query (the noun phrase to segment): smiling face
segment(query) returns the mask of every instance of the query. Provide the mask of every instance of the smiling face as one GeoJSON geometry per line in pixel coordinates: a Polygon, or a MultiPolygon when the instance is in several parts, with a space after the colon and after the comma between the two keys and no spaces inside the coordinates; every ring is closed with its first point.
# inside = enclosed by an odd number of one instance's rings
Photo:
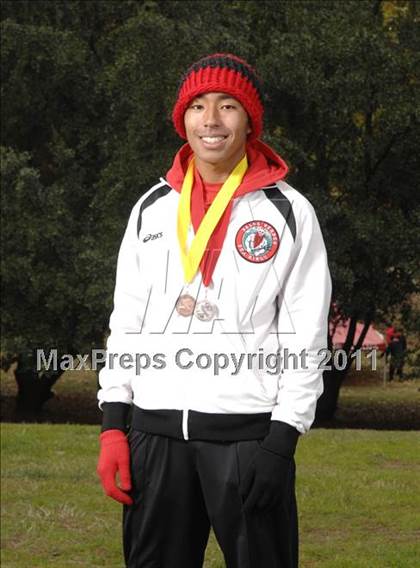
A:
{"type": "Polygon", "coordinates": [[[219,171],[218,181],[224,181],[236,165],[245,153],[247,134],[251,132],[248,116],[244,108],[238,100],[225,93],[212,92],[203,94],[192,100],[185,113],[184,118],[187,139],[195,155],[197,167],[206,181],[214,181],[214,179],[206,179],[206,172],[210,169],[219,171]]]}

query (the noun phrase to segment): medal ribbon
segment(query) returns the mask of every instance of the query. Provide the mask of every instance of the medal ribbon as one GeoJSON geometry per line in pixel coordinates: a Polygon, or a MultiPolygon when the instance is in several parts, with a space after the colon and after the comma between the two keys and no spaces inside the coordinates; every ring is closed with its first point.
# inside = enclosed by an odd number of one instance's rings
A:
{"type": "Polygon", "coordinates": [[[187,239],[188,231],[191,221],[191,196],[194,179],[194,156],[190,162],[183,183],[179,202],[177,224],[177,231],[182,263],[186,282],[191,282],[196,273],[206,249],[209,240],[215,228],[220,220],[236,190],[240,185],[248,167],[248,163],[246,154],[235,167],[219,191],[201,222],[198,231],[194,237],[189,250],[187,250],[187,239]]]}

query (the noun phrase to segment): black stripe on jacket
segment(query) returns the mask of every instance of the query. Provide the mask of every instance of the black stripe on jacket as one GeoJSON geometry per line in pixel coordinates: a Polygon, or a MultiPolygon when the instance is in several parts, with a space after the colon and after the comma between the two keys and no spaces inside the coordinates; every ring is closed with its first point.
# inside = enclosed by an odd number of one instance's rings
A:
{"type": "Polygon", "coordinates": [[[270,186],[262,189],[266,196],[275,206],[284,218],[286,223],[290,230],[294,241],[296,240],[296,222],[291,202],[287,198],[278,188],[277,186],[270,186]]]}
{"type": "Polygon", "coordinates": [[[141,230],[142,220],[142,215],[145,209],[150,206],[154,203],[160,198],[165,196],[173,189],[167,185],[163,185],[159,187],[148,196],[142,203],[140,207],[139,212],[137,223],[137,235],[139,236],[141,230]]]}

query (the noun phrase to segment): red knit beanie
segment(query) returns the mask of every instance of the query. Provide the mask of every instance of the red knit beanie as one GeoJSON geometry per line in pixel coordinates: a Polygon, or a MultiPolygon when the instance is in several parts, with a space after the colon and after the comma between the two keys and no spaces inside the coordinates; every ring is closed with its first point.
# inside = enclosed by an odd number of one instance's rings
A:
{"type": "Polygon", "coordinates": [[[190,102],[199,95],[208,92],[223,92],[228,94],[239,101],[247,112],[251,122],[252,133],[248,136],[253,139],[259,137],[262,132],[264,107],[263,107],[261,85],[254,69],[244,60],[231,54],[219,53],[204,57],[192,65],[183,77],[178,90],[177,99],[173,109],[172,118],[175,128],[181,138],[186,139],[186,134],[184,122],[184,114],[190,102]]]}

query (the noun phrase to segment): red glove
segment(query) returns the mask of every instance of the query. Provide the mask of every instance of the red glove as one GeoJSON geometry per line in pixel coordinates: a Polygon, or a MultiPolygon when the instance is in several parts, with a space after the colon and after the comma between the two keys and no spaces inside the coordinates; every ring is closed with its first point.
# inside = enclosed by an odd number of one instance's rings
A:
{"type": "Polygon", "coordinates": [[[123,504],[130,505],[134,502],[131,497],[125,493],[131,490],[130,459],[130,452],[127,438],[123,431],[115,429],[111,429],[103,432],[100,436],[100,442],[101,448],[97,468],[97,473],[100,478],[105,494],[123,504]],[[117,487],[115,477],[119,471],[120,487],[117,487]]]}

